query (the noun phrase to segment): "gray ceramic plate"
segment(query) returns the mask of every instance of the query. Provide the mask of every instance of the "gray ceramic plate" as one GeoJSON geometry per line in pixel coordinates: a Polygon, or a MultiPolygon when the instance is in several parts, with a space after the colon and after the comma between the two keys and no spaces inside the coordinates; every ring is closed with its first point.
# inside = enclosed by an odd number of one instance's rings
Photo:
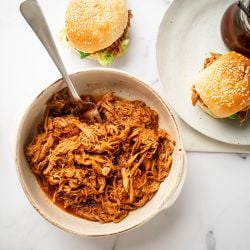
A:
{"type": "Polygon", "coordinates": [[[165,95],[168,101],[182,119],[192,127],[205,135],[217,140],[231,144],[246,145],[250,145],[250,118],[240,127],[238,121],[233,121],[229,119],[214,119],[200,110],[199,107],[193,107],[190,101],[192,80],[197,73],[202,67],[204,58],[208,56],[210,51],[223,53],[228,50],[221,39],[220,32],[220,21],[225,9],[234,2],[230,0],[204,0],[200,1],[180,0],[175,0],[168,9],[164,16],[159,29],[156,49],[158,70],[161,81],[165,89],[165,95]]]}

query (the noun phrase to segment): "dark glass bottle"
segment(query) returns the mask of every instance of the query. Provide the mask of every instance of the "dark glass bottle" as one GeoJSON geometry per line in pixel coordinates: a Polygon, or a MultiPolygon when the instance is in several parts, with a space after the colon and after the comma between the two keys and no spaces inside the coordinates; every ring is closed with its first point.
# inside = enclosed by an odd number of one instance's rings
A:
{"type": "MultiPolygon", "coordinates": [[[[225,12],[222,18],[221,23],[221,33],[224,43],[232,50],[234,50],[243,54],[248,57],[250,57],[250,20],[244,11],[240,9],[237,5],[237,3],[235,3],[228,7],[228,8],[225,12]]],[[[250,5],[250,0],[246,0],[241,2],[249,9],[250,5]]]]}

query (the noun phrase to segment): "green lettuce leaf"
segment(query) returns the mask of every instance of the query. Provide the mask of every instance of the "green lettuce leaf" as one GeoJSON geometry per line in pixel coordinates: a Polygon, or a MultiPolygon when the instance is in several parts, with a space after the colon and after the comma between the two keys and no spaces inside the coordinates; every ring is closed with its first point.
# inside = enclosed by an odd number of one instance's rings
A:
{"type": "Polygon", "coordinates": [[[238,113],[236,113],[228,117],[229,119],[236,120],[238,117],[238,113]]]}
{"type": "Polygon", "coordinates": [[[207,111],[210,116],[214,118],[215,118],[215,115],[209,110],[207,111]]]}
{"type": "Polygon", "coordinates": [[[104,66],[106,66],[110,65],[114,62],[115,58],[113,54],[109,52],[105,51],[101,52],[100,51],[97,55],[97,58],[100,64],[104,66]]]}
{"type": "Polygon", "coordinates": [[[87,53],[80,51],[78,51],[80,55],[80,58],[83,59],[89,56],[90,54],[91,53],[87,53]]]}
{"type": "Polygon", "coordinates": [[[124,39],[126,40],[123,40],[121,44],[123,54],[124,53],[127,51],[129,43],[129,39],[124,39]]]}

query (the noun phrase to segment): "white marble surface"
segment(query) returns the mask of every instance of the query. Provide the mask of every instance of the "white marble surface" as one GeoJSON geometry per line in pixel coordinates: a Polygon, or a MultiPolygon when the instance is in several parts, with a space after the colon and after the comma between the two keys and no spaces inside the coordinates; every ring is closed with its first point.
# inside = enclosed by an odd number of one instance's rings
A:
{"type": "MultiPolygon", "coordinates": [[[[37,250],[42,249],[68,250],[81,249],[136,249],[213,250],[250,250],[250,219],[249,215],[250,205],[250,156],[237,154],[220,154],[188,153],[188,174],[184,188],[177,202],[168,210],[160,214],[147,223],[136,230],[119,235],[106,238],[81,238],[58,229],[47,222],[31,207],[22,190],[17,178],[11,146],[11,140],[15,123],[15,117],[18,116],[26,99],[37,94],[40,90],[59,77],[57,70],[19,13],[19,8],[20,1],[14,0],[10,1],[0,0],[0,30],[1,34],[0,47],[0,61],[2,81],[0,95],[1,118],[0,129],[1,164],[0,171],[0,249],[33,249],[37,250]]],[[[157,73],[155,61],[155,42],[158,26],[162,16],[169,5],[169,1],[159,0],[128,0],[128,4],[133,10],[134,17],[132,21],[131,46],[128,54],[115,63],[113,67],[125,70],[140,77],[146,81],[162,95],[161,87],[157,79],[157,73]]],[[[40,0],[40,4],[43,8],[56,40],[59,28],[63,26],[64,12],[68,1],[40,0]]],[[[81,61],[76,55],[60,47],[60,52],[70,73],[84,68],[97,66],[95,62],[81,61]]]]}

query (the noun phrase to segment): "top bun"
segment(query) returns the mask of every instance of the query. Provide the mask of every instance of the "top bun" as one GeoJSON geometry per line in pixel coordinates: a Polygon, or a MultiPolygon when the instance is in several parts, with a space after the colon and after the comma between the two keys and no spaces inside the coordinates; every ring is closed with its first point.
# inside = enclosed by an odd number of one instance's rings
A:
{"type": "Polygon", "coordinates": [[[234,52],[229,52],[221,56],[208,66],[205,69],[201,70],[194,81],[195,89],[203,103],[203,105],[205,104],[208,110],[215,116],[219,118],[223,118],[228,117],[244,109],[250,105],[250,60],[242,55],[238,53],[234,52]]]}
{"type": "Polygon", "coordinates": [[[123,33],[127,25],[128,17],[128,12],[126,6],[125,0],[72,0],[69,4],[68,8],[66,12],[66,30],[67,36],[70,42],[74,48],[80,51],[87,53],[93,53],[108,47],[118,39],[123,33]]]}

